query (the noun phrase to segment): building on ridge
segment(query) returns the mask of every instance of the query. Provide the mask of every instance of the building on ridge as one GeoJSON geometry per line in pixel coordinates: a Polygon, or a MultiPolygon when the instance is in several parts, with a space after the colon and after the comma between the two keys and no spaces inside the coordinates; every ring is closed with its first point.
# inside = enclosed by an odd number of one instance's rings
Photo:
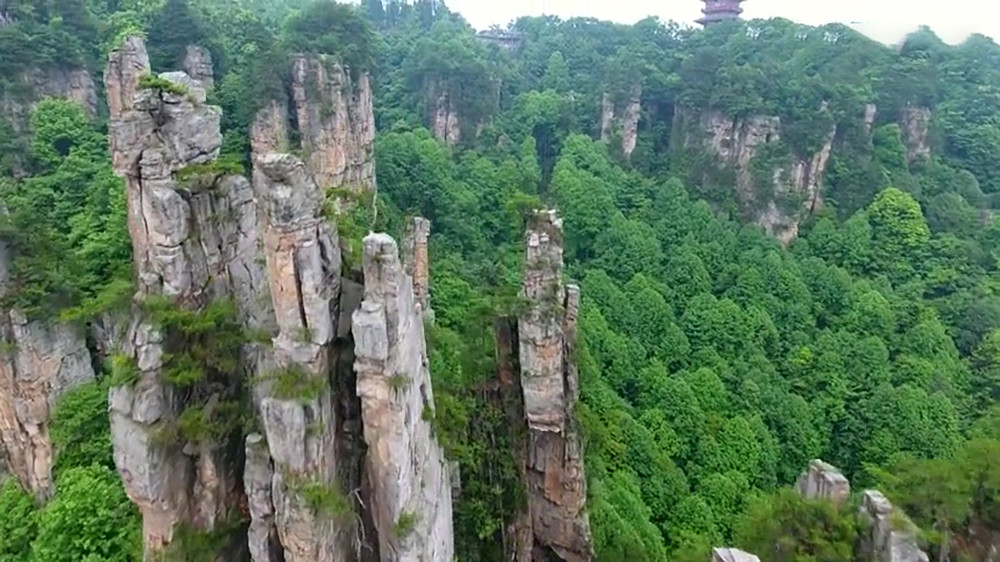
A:
{"type": "Polygon", "coordinates": [[[745,0],[702,0],[706,6],[702,9],[703,17],[695,21],[706,27],[711,24],[719,22],[738,19],[743,10],[740,5],[745,0]]]}

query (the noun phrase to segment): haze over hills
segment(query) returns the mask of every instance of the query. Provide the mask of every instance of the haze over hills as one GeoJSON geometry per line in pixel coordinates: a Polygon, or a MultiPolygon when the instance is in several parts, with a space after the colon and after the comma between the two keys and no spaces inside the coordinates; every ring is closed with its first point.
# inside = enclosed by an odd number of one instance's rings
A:
{"type": "MultiPolygon", "coordinates": [[[[885,0],[881,1],[849,0],[834,2],[805,2],[793,0],[749,0],[743,4],[745,19],[781,17],[809,25],[819,25],[839,21],[883,43],[896,44],[906,35],[924,25],[931,27],[947,44],[958,44],[973,33],[980,33],[996,39],[1000,35],[999,8],[994,4],[972,0],[958,0],[951,2],[909,2],[905,0],[885,0]]],[[[656,0],[639,0],[624,2],[609,0],[511,0],[503,2],[483,2],[479,0],[451,0],[445,3],[453,10],[459,12],[479,30],[495,24],[503,25],[518,16],[552,14],[563,18],[578,17],[591,17],[625,23],[632,23],[648,16],[656,16],[665,21],[673,20],[689,26],[700,16],[701,3],[697,0],[675,0],[671,2],[656,0]]]]}

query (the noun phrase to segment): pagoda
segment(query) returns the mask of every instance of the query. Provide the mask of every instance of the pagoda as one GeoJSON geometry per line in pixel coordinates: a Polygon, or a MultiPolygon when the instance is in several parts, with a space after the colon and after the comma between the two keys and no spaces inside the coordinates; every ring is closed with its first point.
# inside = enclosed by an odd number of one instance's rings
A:
{"type": "Polygon", "coordinates": [[[704,26],[719,22],[737,19],[743,10],[739,5],[745,0],[701,0],[705,3],[705,7],[701,10],[704,16],[696,21],[704,26]]]}

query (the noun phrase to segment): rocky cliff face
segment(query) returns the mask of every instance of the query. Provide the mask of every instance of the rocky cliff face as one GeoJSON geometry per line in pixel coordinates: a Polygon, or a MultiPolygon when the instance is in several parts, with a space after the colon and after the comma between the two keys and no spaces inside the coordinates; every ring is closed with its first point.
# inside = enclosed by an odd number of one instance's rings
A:
{"type": "MultiPolygon", "coordinates": [[[[927,562],[928,557],[919,547],[916,539],[918,530],[903,512],[894,508],[881,492],[867,489],[862,495],[859,512],[866,525],[856,549],[860,560],[875,562],[927,562]]],[[[838,506],[844,506],[850,495],[850,483],[836,467],[817,459],[812,461],[806,471],[801,474],[796,485],[797,492],[805,498],[831,501],[838,506]]]]}
{"type": "Polygon", "coordinates": [[[83,331],[71,326],[30,321],[17,310],[6,310],[0,317],[0,393],[0,444],[5,452],[8,470],[19,479],[23,486],[41,500],[47,499],[52,492],[52,469],[55,453],[49,435],[48,427],[52,411],[62,395],[73,387],[95,380],[83,331]]]}
{"type": "Polygon", "coordinates": [[[831,127],[820,150],[805,159],[786,153],[768,169],[765,178],[755,177],[754,169],[755,161],[766,148],[773,149],[781,139],[781,122],[777,116],[754,116],[743,119],[732,119],[715,110],[704,111],[697,118],[697,125],[692,124],[694,117],[678,108],[676,127],[681,127],[684,146],[688,149],[705,148],[716,160],[716,164],[732,170],[735,175],[735,190],[746,217],[762,227],[770,235],[787,245],[797,237],[800,222],[823,206],[823,180],[836,134],[836,126],[831,127]]]}
{"type": "Polygon", "coordinates": [[[919,159],[929,159],[931,155],[930,140],[930,126],[932,115],[931,109],[924,107],[907,107],[902,110],[899,121],[904,144],[907,149],[907,159],[910,164],[919,159]]]}
{"type": "Polygon", "coordinates": [[[622,152],[626,158],[630,157],[636,148],[638,136],[638,128],[642,107],[641,103],[642,89],[641,85],[635,85],[631,91],[628,101],[620,111],[616,111],[616,107],[610,95],[605,93],[602,98],[601,133],[601,140],[607,142],[610,138],[612,133],[617,131],[621,134],[622,152]]]}
{"type": "MultiPolygon", "coordinates": [[[[238,321],[248,329],[265,330],[273,323],[270,307],[259,296],[268,294],[257,242],[257,218],[249,183],[244,178],[210,173],[187,173],[212,163],[221,145],[219,108],[206,105],[203,86],[181,71],[159,76],[182,87],[184,93],[138,88],[138,78],[150,70],[142,39],[132,38],[110,56],[105,74],[111,113],[109,133],[114,170],[126,180],[129,228],[133,244],[137,289],[135,310],[122,347],[122,362],[130,366],[133,381],[110,389],[111,430],[116,464],[129,496],[142,512],[147,559],[171,543],[178,524],[209,531],[232,516],[241,500],[242,484],[227,443],[231,434],[195,440],[177,434],[178,419],[195,395],[203,395],[206,414],[238,388],[180,387],[166,379],[167,365],[176,349],[175,334],[168,333],[141,305],[151,297],[164,297],[180,309],[197,310],[211,302],[231,299],[236,305],[238,321]]],[[[238,370],[255,373],[259,354],[248,348],[242,355],[238,370]]]]}
{"type": "Polygon", "coordinates": [[[421,217],[414,217],[407,227],[404,239],[403,259],[406,272],[413,280],[414,297],[425,319],[433,323],[434,315],[430,301],[430,285],[428,243],[431,226],[430,221],[421,217]]]}
{"type": "Polygon", "coordinates": [[[434,437],[430,421],[435,413],[424,335],[421,306],[414,293],[414,279],[403,270],[395,241],[383,234],[371,234],[364,241],[365,298],[353,317],[358,393],[361,399],[365,438],[369,448],[365,468],[372,485],[373,518],[380,542],[380,552],[402,562],[434,561],[449,562],[453,557],[451,484],[444,454],[434,437]]]}
{"type": "Polygon", "coordinates": [[[862,542],[861,553],[864,558],[876,562],[928,562],[928,555],[920,550],[916,540],[917,530],[905,515],[895,508],[880,492],[873,490],[866,490],[863,495],[860,509],[862,516],[869,523],[867,533],[862,542]]]}
{"type": "Polygon", "coordinates": [[[430,99],[434,100],[430,113],[431,129],[435,137],[447,146],[455,146],[461,139],[461,129],[459,116],[449,93],[444,91],[438,93],[432,87],[430,99]]]}
{"type": "Polygon", "coordinates": [[[214,73],[213,60],[210,51],[202,47],[195,45],[190,45],[186,47],[185,57],[182,66],[183,70],[193,79],[199,81],[208,91],[214,87],[214,73]]]}
{"type": "Polygon", "coordinates": [[[27,127],[32,109],[37,102],[48,97],[62,98],[79,104],[92,117],[97,116],[98,100],[96,85],[88,70],[81,68],[72,69],[60,68],[51,68],[47,69],[34,69],[21,75],[17,81],[25,92],[18,95],[10,93],[0,93],[0,116],[8,118],[16,130],[21,130],[27,127]]]}
{"type": "Polygon", "coordinates": [[[374,143],[375,127],[370,79],[366,72],[355,75],[341,64],[325,57],[300,55],[294,58],[292,72],[292,94],[295,113],[306,164],[320,189],[339,188],[358,193],[364,191],[375,192],[374,143]]]}
{"type": "Polygon", "coordinates": [[[804,497],[811,499],[823,499],[828,500],[839,506],[846,502],[850,494],[850,484],[847,478],[837,469],[831,465],[817,459],[812,461],[806,471],[801,474],[796,484],[796,491],[804,497]]]}
{"type": "Polygon", "coordinates": [[[553,211],[540,211],[531,218],[526,237],[526,261],[522,291],[526,310],[517,318],[516,329],[502,322],[498,334],[499,377],[501,389],[517,391],[520,408],[511,415],[511,423],[525,426],[524,437],[517,445],[521,476],[527,492],[527,508],[513,524],[512,558],[522,562],[551,560],[588,561],[594,557],[588,517],[585,508],[586,490],[582,447],[573,412],[578,398],[577,370],[572,360],[575,346],[579,288],[563,285],[562,222],[553,211]],[[518,362],[512,360],[512,353],[517,353],[518,362]]]}
{"type": "Polygon", "coordinates": [[[756,556],[737,549],[729,548],[715,548],[712,552],[712,558],[711,562],[760,562],[760,559],[756,556]]]}

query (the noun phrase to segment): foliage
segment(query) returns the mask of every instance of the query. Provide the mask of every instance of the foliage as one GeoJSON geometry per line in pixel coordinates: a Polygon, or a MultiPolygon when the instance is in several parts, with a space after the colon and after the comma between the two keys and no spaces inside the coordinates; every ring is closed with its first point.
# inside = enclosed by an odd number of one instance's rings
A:
{"type": "Polygon", "coordinates": [[[36,511],[33,497],[28,493],[24,491],[13,477],[4,477],[0,483],[0,509],[4,515],[0,520],[0,559],[4,562],[29,562],[30,545],[37,535],[38,515],[36,511]]]}
{"type": "Polygon", "coordinates": [[[114,470],[107,402],[107,387],[102,383],[90,382],[70,390],[60,398],[52,414],[50,425],[50,437],[56,453],[54,472],[58,478],[60,473],[73,467],[97,465],[114,470]]]}
{"type": "Polygon", "coordinates": [[[325,377],[309,373],[300,364],[291,364],[262,379],[264,380],[272,380],[271,392],[274,397],[281,400],[297,400],[303,403],[309,403],[317,399],[325,391],[329,389],[329,380],[325,377]]]}
{"type": "Polygon", "coordinates": [[[73,562],[83,560],[105,560],[111,562],[130,562],[141,549],[141,536],[138,515],[134,506],[125,495],[117,473],[104,466],[93,465],[68,468],[59,478],[56,497],[38,512],[38,534],[33,543],[31,560],[39,562],[73,562]]]}
{"type": "Polygon", "coordinates": [[[188,90],[185,85],[175,83],[167,79],[152,75],[144,75],[139,78],[138,87],[141,89],[155,90],[160,93],[165,93],[182,96],[187,94],[188,90]]]}

